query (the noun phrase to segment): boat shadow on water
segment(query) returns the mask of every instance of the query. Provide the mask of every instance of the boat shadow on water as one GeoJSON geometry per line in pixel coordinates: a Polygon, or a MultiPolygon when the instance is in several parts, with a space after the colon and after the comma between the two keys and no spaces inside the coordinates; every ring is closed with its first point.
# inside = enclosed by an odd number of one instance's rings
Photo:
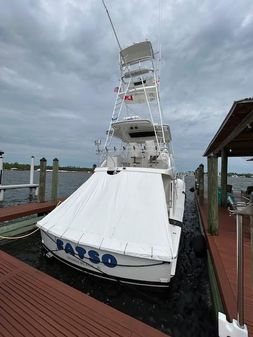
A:
{"type": "Polygon", "coordinates": [[[36,233],[31,237],[2,245],[1,249],[34,267],[67,284],[109,305],[174,337],[209,337],[217,336],[217,332],[216,323],[213,311],[210,288],[208,279],[207,262],[205,254],[196,254],[192,243],[195,237],[200,235],[199,221],[193,194],[188,191],[192,184],[191,177],[187,177],[186,184],[186,200],[184,220],[182,227],[182,232],[179,255],[176,274],[171,281],[169,288],[160,290],[133,286],[104,280],[83,273],[67,266],[54,259],[47,259],[41,252],[41,243],[40,234],[36,233]]]}

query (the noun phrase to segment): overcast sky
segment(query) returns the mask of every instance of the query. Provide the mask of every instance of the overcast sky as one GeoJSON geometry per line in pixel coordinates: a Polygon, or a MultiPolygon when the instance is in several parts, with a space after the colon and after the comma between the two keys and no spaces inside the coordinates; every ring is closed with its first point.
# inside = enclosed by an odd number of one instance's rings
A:
{"type": "MultiPolygon", "coordinates": [[[[54,157],[58,157],[61,165],[91,166],[96,160],[94,140],[98,138],[103,139],[110,119],[115,97],[113,90],[119,78],[118,59],[118,48],[101,0],[0,0],[0,149],[4,151],[6,161],[29,162],[31,154],[35,156],[37,161],[44,155],[50,163],[54,157]]],[[[232,1],[228,0],[161,0],[162,15],[159,25],[159,0],[107,0],[106,3],[123,47],[149,38],[157,50],[159,35],[162,47],[161,93],[165,120],[171,127],[177,170],[191,170],[196,168],[200,162],[205,162],[202,155],[235,100],[253,96],[253,0],[232,1]]],[[[236,171],[253,172],[252,162],[246,162],[245,158],[230,160],[229,171],[236,171]]]]}

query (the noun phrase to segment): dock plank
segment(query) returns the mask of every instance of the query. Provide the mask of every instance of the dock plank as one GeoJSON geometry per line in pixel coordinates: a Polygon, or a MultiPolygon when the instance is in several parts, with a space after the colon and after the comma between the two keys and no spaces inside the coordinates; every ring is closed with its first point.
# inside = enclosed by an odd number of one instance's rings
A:
{"type": "MultiPolygon", "coordinates": [[[[37,202],[25,204],[21,204],[19,205],[0,208],[0,222],[8,221],[11,220],[31,215],[38,213],[48,213],[54,209],[55,208],[55,204],[51,202],[47,201],[49,202],[45,202],[41,203],[37,202]]],[[[61,197],[60,201],[64,200],[61,197]]]]}
{"type": "MultiPolygon", "coordinates": [[[[20,280],[20,284],[26,291],[30,291],[34,295],[36,295],[37,299],[43,304],[45,297],[50,301],[50,310],[58,310],[61,315],[65,315],[66,320],[71,320],[71,324],[79,324],[84,321],[85,321],[87,325],[90,325],[90,321],[99,323],[103,331],[104,327],[108,325],[109,321],[102,318],[98,320],[94,317],[94,312],[88,310],[89,308],[85,311],[85,318],[77,312],[74,314],[76,307],[83,311],[83,309],[74,301],[63,295],[60,297],[58,292],[51,288],[45,289],[45,286],[43,284],[43,288],[38,288],[37,283],[31,283],[29,279],[25,275],[21,275],[21,277],[17,276],[16,280],[18,284],[20,280]],[[63,308],[58,306],[60,301],[64,306],[69,308],[68,312],[63,308]]],[[[114,329],[117,329],[119,333],[124,334],[125,330],[120,328],[117,324],[113,324],[114,329]]],[[[92,330],[93,325],[89,328],[92,330]]],[[[99,331],[99,327],[95,329],[99,331]]],[[[113,331],[110,332],[113,334],[113,331]]]]}
{"type": "Polygon", "coordinates": [[[68,337],[73,336],[79,337],[83,336],[96,337],[161,337],[169,336],[161,332],[96,300],[81,292],[33,268],[1,251],[0,253],[0,336],[9,337],[19,337],[34,336],[38,337],[51,336],[53,337],[64,336],[68,337]]]}
{"type": "MultiPolygon", "coordinates": [[[[211,236],[208,232],[208,204],[206,199],[201,203],[197,200],[201,218],[208,245],[215,271],[225,312],[229,320],[236,319],[237,315],[236,310],[236,229],[235,216],[229,216],[227,208],[219,208],[219,235],[215,236],[211,236]]],[[[244,248],[244,299],[245,321],[247,325],[249,333],[249,337],[253,337],[253,299],[251,273],[251,264],[250,231],[249,218],[245,217],[243,220],[244,248]]]]}

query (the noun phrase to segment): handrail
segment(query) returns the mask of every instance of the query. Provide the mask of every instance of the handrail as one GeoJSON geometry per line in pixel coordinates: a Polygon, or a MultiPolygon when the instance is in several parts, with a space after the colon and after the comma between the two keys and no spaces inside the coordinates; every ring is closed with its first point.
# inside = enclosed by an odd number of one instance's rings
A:
{"type": "Polygon", "coordinates": [[[245,215],[252,217],[253,215],[253,193],[250,194],[250,200],[248,204],[242,203],[235,204],[229,196],[228,200],[232,208],[229,213],[236,215],[237,240],[237,323],[239,327],[243,329],[245,327],[244,320],[244,255],[243,240],[244,242],[242,220],[245,215]]]}
{"type": "Polygon", "coordinates": [[[225,315],[219,311],[218,315],[218,325],[219,337],[225,337],[229,336],[234,337],[248,337],[248,330],[246,325],[244,322],[244,258],[243,235],[243,231],[242,222],[243,216],[248,215],[252,220],[253,212],[253,192],[251,195],[250,202],[247,204],[242,202],[235,204],[230,196],[228,197],[228,201],[231,207],[230,214],[236,215],[237,241],[237,320],[233,319],[233,322],[228,322],[225,315]]]}
{"type": "Polygon", "coordinates": [[[32,188],[34,189],[40,186],[38,185],[40,184],[17,184],[13,185],[0,185],[0,190],[5,190],[3,191],[10,189],[28,188],[32,188]]]}

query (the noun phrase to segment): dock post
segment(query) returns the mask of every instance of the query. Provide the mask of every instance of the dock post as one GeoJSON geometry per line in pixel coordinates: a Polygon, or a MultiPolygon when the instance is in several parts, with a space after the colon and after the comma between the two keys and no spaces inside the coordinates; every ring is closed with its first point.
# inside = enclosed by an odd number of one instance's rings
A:
{"type": "Polygon", "coordinates": [[[221,154],[221,202],[222,206],[226,207],[227,205],[227,171],[228,159],[226,154],[225,149],[222,149],[221,154]]]}
{"type": "Polygon", "coordinates": [[[34,156],[31,156],[31,160],[30,171],[30,184],[33,184],[34,182],[34,156]]]}
{"type": "Polygon", "coordinates": [[[45,202],[45,198],[46,180],[46,170],[47,162],[45,158],[42,158],[40,161],[40,171],[39,188],[39,192],[38,201],[41,202],[45,202]]]}
{"type": "Polygon", "coordinates": [[[199,193],[199,177],[198,179],[199,175],[198,172],[199,168],[199,166],[195,171],[194,176],[195,174],[195,189],[198,196],[199,193]]]}
{"type": "Polygon", "coordinates": [[[202,164],[200,164],[198,169],[199,183],[199,199],[201,203],[203,202],[204,198],[204,165],[202,164]]]}
{"type": "MultiPolygon", "coordinates": [[[[4,152],[2,151],[0,151],[0,185],[2,185],[3,181],[3,156],[4,152]]],[[[3,201],[4,199],[4,190],[1,189],[0,192],[0,201],[3,201]]]]}
{"type": "Polygon", "coordinates": [[[59,160],[56,158],[54,158],[53,163],[52,181],[51,195],[51,199],[52,203],[56,204],[57,202],[57,196],[58,182],[58,178],[59,160]]]}
{"type": "Polygon", "coordinates": [[[211,235],[218,235],[218,175],[218,160],[217,156],[213,155],[209,156],[208,157],[208,230],[211,235]]]}
{"type": "MultiPolygon", "coordinates": [[[[33,184],[34,182],[34,156],[31,156],[30,172],[30,184],[33,184]]],[[[29,191],[29,199],[32,200],[34,188],[31,188],[30,186],[29,191]]]]}

